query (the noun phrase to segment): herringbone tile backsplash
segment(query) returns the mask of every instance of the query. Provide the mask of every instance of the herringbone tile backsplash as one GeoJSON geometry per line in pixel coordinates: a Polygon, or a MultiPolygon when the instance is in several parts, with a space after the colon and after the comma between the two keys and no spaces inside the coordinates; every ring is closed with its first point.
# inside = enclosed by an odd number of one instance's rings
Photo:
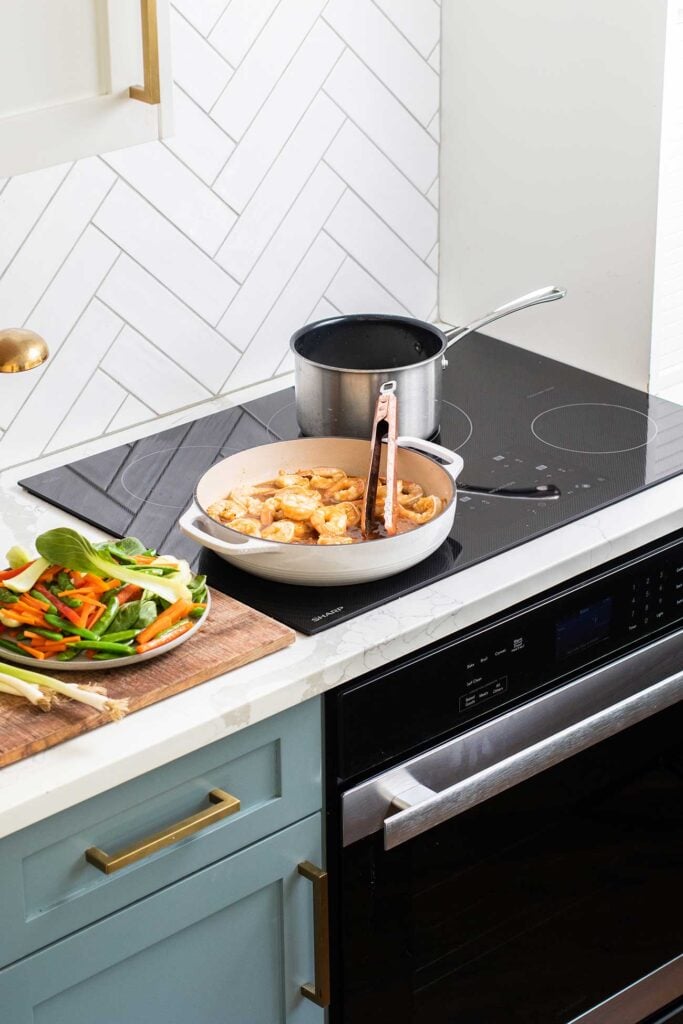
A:
{"type": "Polygon", "coordinates": [[[292,331],[306,322],[340,312],[400,312],[428,319],[436,315],[440,7],[430,0],[172,0],[172,54],[175,85],[175,135],[165,140],[0,181],[0,326],[28,326],[44,334],[53,354],[43,369],[0,379],[0,467],[7,467],[186,407],[200,407],[211,398],[291,370],[287,344],[292,331]]]}

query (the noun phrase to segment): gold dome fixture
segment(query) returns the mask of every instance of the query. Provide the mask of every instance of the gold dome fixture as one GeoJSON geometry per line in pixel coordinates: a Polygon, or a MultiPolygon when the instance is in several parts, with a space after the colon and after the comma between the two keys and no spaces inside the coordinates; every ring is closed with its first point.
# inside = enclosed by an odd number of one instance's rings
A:
{"type": "Polygon", "coordinates": [[[28,330],[16,328],[11,328],[0,331],[0,373],[14,373],[32,369],[42,364],[48,358],[49,350],[45,340],[35,332],[28,330]]]}

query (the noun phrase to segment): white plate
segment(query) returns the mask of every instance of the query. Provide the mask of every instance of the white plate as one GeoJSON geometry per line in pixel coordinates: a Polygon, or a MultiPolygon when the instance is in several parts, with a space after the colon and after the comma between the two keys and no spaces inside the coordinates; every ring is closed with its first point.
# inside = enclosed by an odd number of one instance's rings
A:
{"type": "Polygon", "coordinates": [[[98,661],[87,659],[85,651],[71,661],[61,661],[54,659],[39,660],[27,655],[18,655],[0,646],[0,660],[24,666],[37,671],[45,670],[58,671],[97,671],[132,666],[167,653],[194,637],[205,622],[210,611],[211,601],[210,594],[207,589],[206,610],[193,628],[162,647],[144,653],[121,657],[116,659],[98,661]]]}

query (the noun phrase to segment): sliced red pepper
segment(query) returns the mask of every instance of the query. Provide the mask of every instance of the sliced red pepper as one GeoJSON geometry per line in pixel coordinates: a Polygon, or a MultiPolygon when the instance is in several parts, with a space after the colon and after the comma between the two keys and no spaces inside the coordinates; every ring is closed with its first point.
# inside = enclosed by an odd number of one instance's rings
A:
{"type": "Polygon", "coordinates": [[[66,619],[76,626],[80,626],[80,618],[79,611],[68,606],[55,595],[46,589],[42,584],[38,583],[35,588],[36,591],[46,597],[54,606],[62,618],[66,619]]]}
{"type": "Polygon", "coordinates": [[[128,584],[120,590],[117,595],[117,599],[120,605],[132,601],[136,600],[141,597],[143,592],[142,588],[134,584],[128,584]]]}
{"type": "Polygon", "coordinates": [[[0,573],[0,581],[10,579],[20,574],[30,566],[33,564],[33,561],[26,563],[18,568],[5,570],[0,573]]]}

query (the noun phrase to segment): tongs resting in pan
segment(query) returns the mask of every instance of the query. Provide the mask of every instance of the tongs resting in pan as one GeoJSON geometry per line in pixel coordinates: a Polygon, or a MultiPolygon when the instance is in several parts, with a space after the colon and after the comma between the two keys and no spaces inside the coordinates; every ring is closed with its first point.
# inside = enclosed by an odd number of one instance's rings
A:
{"type": "Polygon", "coordinates": [[[387,454],[386,467],[386,496],[384,504],[384,525],[386,533],[390,536],[396,534],[397,514],[396,446],[397,426],[397,413],[396,382],[391,380],[381,385],[376,407],[370,442],[370,462],[361,514],[361,528],[363,537],[368,537],[376,528],[375,510],[383,442],[386,441],[387,454]]]}

